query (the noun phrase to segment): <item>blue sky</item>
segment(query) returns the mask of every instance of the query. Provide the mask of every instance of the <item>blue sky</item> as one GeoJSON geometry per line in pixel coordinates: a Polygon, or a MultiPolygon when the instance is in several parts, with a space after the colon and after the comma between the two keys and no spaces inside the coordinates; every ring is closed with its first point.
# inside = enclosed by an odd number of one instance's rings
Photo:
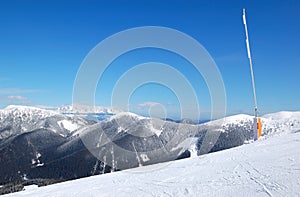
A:
{"type": "MultiPolygon", "coordinates": [[[[205,47],[215,61],[222,75],[226,90],[228,114],[247,113],[253,113],[253,100],[250,73],[245,45],[245,37],[242,19],[242,7],[247,9],[247,18],[254,69],[256,79],[258,106],[261,114],[284,110],[300,110],[300,93],[299,89],[300,59],[300,27],[299,23],[300,15],[300,2],[295,0],[281,1],[154,1],[74,1],[9,1],[1,0],[0,5],[0,22],[1,26],[0,37],[0,108],[12,104],[58,106],[72,103],[73,83],[77,72],[83,60],[90,50],[105,38],[125,29],[142,26],[163,26],[176,29],[189,35],[195,39],[205,47]]],[[[110,94],[117,79],[133,65],[149,61],[156,61],[172,65],[188,77],[192,84],[197,84],[196,90],[201,108],[205,113],[210,111],[210,96],[203,79],[199,76],[194,75],[193,69],[182,69],[181,65],[189,63],[179,57],[163,50],[147,49],[128,53],[116,60],[103,78],[97,90],[96,99],[96,105],[110,105],[110,94]]],[[[136,90],[130,99],[130,106],[139,106],[134,110],[146,110],[140,108],[151,102],[164,104],[170,112],[169,116],[174,116],[178,110],[178,102],[172,92],[165,87],[154,84],[148,84],[136,90]]]]}

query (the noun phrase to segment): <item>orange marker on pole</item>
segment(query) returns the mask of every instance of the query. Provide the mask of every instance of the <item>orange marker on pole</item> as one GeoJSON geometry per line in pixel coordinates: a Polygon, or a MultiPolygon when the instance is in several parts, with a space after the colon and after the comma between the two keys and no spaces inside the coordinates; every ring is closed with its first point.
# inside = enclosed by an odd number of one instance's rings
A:
{"type": "Polygon", "coordinates": [[[257,126],[258,132],[258,140],[262,135],[262,127],[261,118],[258,118],[257,126]]]}

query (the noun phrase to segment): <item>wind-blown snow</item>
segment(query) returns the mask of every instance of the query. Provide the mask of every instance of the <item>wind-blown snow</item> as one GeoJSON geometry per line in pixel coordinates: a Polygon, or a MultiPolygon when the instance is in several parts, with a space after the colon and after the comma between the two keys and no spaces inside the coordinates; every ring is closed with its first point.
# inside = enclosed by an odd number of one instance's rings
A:
{"type": "Polygon", "coordinates": [[[289,132],[279,135],[275,135],[267,139],[262,139],[254,143],[230,149],[193,158],[170,162],[166,165],[158,164],[114,173],[90,177],[66,182],[7,195],[8,196],[243,196],[300,196],[300,170],[299,166],[300,160],[300,132],[289,132]]]}

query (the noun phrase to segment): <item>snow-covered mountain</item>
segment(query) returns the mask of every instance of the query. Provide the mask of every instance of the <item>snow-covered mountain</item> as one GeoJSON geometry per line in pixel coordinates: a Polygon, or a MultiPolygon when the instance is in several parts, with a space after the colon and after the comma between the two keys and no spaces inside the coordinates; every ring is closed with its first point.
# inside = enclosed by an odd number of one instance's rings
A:
{"type": "Polygon", "coordinates": [[[300,136],[300,132],[291,132],[287,131],[282,135],[274,135],[267,139],[261,139],[256,142],[227,150],[201,156],[193,158],[170,162],[165,165],[158,164],[104,175],[90,177],[66,182],[38,188],[36,185],[26,186],[24,191],[7,195],[8,196],[300,196],[300,191],[299,187],[300,179],[299,165],[300,161],[300,151],[299,146],[300,136]]]}
{"type": "MultiPolygon", "coordinates": [[[[238,146],[253,141],[253,116],[241,114],[197,125],[182,123],[178,123],[139,116],[135,114],[127,112],[123,112],[109,118],[99,123],[78,131],[81,139],[94,156],[108,165],[120,170],[129,168],[172,160],[193,155],[199,155],[222,150],[238,146]]],[[[276,132],[281,132],[286,129],[295,130],[300,129],[300,123],[299,112],[291,112],[289,118],[281,118],[282,112],[278,112],[271,120],[268,116],[262,118],[263,125],[264,129],[263,136],[276,132]]]]}
{"type": "Polygon", "coordinates": [[[83,118],[75,116],[71,117],[61,114],[59,112],[52,110],[47,110],[35,107],[11,105],[1,110],[0,111],[0,139],[7,138],[14,135],[20,134],[25,132],[29,132],[36,129],[45,128],[57,133],[63,136],[67,136],[71,133],[84,126],[91,124],[91,122],[83,118]]]}
{"type": "MultiPolygon", "coordinates": [[[[269,135],[273,133],[278,133],[286,131],[295,131],[300,130],[300,112],[297,111],[293,112],[289,112],[285,111],[283,112],[278,112],[265,115],[261,117],[263,131],[262,135],[264,136],[269,135]]],[[[253,123],[254,116],[243,114],[238,114],[220,119],[205,123],[202,125],[213,126],[221,126],[221,133],[227,133],[233,131],[231,130],[238,131],[241,130],[239,129],[252,131],[253,123]]],[[[245,132],[240,132],[240,134],[245,134],[245,132]]],[[[252,135],[252,133],[249,134],[252,135]]]]}
{"type": "Polygon", "coordinates": [[[264,115],[262,118],[263,122],[264,122],[263,126],[264,130],[270,133],[275,132],[291,131],[295,131],[300,130],[300,112],[298,111],[293,112],[289,111],[281,111],[283,112],[278,112],[264,115]]]}
{"type": "Polygon", "coordinates": [[[76,105],[75,105],[66,105],[59,107],[57,110],[58,112],[66,114],[117,114],[121,112],[121,111],[113,107],[95,106],[76,105]]]}
{"type": "MultiPolygon", "coordinates": [[[[11,106],[1,111],[2,117],[1,121],[13,132],[0,140],[0,151],[2,155],[0,159],[0,165],[4,167],[7,171],[0,171],[0,184],[6,183],[13,180],[22,180],[25,173],[28,180],[38,178],[59,180],[64,179],[71,179],[99,174],[154,164],[218,151],[242,145],[253,141],[253,116],[240,114],[201,124],[180,123],[145,117],[128,112],[121,112],[97,123],[91,123],[80,115],[72,114],[62,114],[58,111],[43,110],[29,107],[15,107],[11,106]],[[83,123],[79,129],[67,123],[77,123],[80,119],[83,123]],[[28,129],[22,131],[22,127],[28,129]],[[11,165],[16,162],[19,165],[11,165]]],[[[262,116],[263,129],[263,139],[287,130],[292,131],[300,130],[300,121],[299,112],[281,112],[262,116]]]]}
{"type": "MultiPolygon", "coordinates": [[[[283,112],[279,112],[263,115],[261,118],[263,130],[263,136],[265,135],[287,131],[295,131],[300,130],[300,112],[296,111],[295,112],[281,111],[283,112]]],[[[239,128],[243,128],[252,129],[252,127],[254,116],[252,116],[244,114],[238,114],[240,115],[235,115],[227,117],[226,118],[213,121],[202,124],[205,125],[211,125],[209,126],[217,125],[221,125],[222,127],[222,132],[227,132],[225,131],[230,130],[230,127],[239,128]]]]}

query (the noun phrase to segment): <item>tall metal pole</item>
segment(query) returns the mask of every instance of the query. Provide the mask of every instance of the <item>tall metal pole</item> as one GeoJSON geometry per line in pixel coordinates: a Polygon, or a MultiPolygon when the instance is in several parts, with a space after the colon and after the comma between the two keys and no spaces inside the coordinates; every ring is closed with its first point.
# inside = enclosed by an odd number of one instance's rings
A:
{"type": "Polygon", "coordinates": [[[248,31],[246,20],[246,12],[244,8],[243,11],[243,21],[245,29],[246,37],[246,44],[248,56],[250,67],[252,81],[252,85],[254,98],[254,112],[255,116],[254,121],[254,140],[256,140],[260,137],[261,133],[261,127],[260,118],[258,121],[258,112],[256,96],[256,91],[255,87],[254,74],[252,64],[252,60],[251,56],[249,40],[248,31]],[[258,129],[260,129],[260,133],[258,133],[258,129]],[[258,124],[259,122],[259,126],[258,124]]]}

